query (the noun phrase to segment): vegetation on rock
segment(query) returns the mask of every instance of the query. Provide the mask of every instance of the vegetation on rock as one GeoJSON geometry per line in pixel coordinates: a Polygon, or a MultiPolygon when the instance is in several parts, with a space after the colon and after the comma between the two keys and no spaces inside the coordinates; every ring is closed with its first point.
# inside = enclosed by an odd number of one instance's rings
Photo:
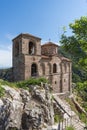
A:
{"type": "Polygon", "coordinates": [[[0,82],[0,97],[3,97],[5,93],[4,87],[3,89],[0,82]]]}
{"type": "MultiPolygon", "coordinates": [[[[69,24],[69,28],[71,29],[72,33],[72,35],[71,36],[67,36],[67,32],[65,28],[64,27],[64,31],[61,37],[60,44],[61,42],[60,53],[66,57],[71,59],[72,61],[72,71],[73,83],[76,83],[76,85],[74,89],[74,91],[77,96],[76,98],[79,103],[85,110],[87,113],[87,16],[84,16],[79,19],[76,19],[74,22],[69,24]]],[[[79,115],[80,119],[81,119],[86,123],[87,123],[86,116],[86,115],[80,113],[79,115]]]]}
{"type": "Polygon", "coordinates": [[[76,129],[72,126],[70,126],[65,129],[67,130],[74,130],[76,129]]]}
{"type": "Polygon", "coordinates": [[[15,83],[17,84],[15,85],[19,88],[25,88],[23,89],[29,88],[29,85],[41,85],[41,83],[48,83],[48,80],[45,78],[41,77],[39,78],[31,78],[28,80],[23,81],[15,83]]]}

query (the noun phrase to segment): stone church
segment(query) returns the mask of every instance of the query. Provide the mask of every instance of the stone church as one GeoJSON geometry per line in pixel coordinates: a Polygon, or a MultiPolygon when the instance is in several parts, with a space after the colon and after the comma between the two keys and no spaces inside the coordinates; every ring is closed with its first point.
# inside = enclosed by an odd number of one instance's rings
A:
{"type": "Polygon", "coordinates": [[[60,56],[58,52],[59,46],[52,42],[50,42],[50,41],[42,45],[41,44],[41,38],[25,33],[27,34],[21,34],[17,36],[17,37],[12,40],[13,42],[13,71],[14,81],[18,81],[30,79],[28,78],[33,77],[46,77],[52,85],[53,87],[53,91],[59,93],[63,93],[70,92],[71,90],[71,85],[72,73],[71,66],[72,64],[70,60],[62,56],[60,56]]]}

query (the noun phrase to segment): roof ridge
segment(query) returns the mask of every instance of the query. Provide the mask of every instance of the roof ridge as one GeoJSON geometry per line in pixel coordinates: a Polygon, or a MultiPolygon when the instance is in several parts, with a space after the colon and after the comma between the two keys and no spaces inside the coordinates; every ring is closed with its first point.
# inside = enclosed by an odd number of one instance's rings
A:
{"type": "Polygon", "coordinates": [[[53,42],[49,41],[40,46],[50,45],[54,45],[58,47],[58,45],[53,42]]]}

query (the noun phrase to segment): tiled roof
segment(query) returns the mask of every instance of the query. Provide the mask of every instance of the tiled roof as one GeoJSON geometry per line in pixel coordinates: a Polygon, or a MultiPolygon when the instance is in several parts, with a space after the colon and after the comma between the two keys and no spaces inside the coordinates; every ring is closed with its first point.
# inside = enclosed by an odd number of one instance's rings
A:
{"type": "Polygon", "coordinates": [[[58,46],[58,45],[52,42],[48,42],[44,44],[43,43],[42,47],[45,46],[51,46],[51,45],[59,47],[58,46]]]}

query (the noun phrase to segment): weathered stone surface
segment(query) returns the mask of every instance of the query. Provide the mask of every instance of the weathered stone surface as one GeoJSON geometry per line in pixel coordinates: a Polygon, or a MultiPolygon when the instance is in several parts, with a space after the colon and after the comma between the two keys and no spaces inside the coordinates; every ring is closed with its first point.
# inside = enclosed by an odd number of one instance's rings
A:
{"type": "Polygon", "coordinates": [[[53,87],[53,91],[56,93],[66,93],[71,91],[72,70],[71,69],[72,64],[70,60],[66,58],[61,56],[58,51],[59,50],[59,46],[56,44],[51,42],[47,42],[46,44],[41,45],[41,41],[40,37],[39,39],[35,36],[33,36],[29,34],[21,34],[14,38],[13,41],[13,56],[12,60],[13,64],[13,75],[14,81],[18,81],[30,79],[28,78],[33,77],[44,77],[48,79],[50,83],[53,87]]]}
{"type": "Polygon", "coordinates": [[[48,86],[47,85],[42,88],[41,86],[30,86],[33,88],[32,91],[33,92],[26,91],[28,90],[12,88],[8,86],[2,86],[5,90],[6,92],[4,97],[0,99],[0,130],[30,130],[35,129],[41,130],[45,128],[43,127],[47,128],[48,125],[52,125],[54,122],[53,116],[54,112],[53,110],[51,97],[48,86]],[[46,89],[43,88],[47,87],[46,88],[46,89]]]}

